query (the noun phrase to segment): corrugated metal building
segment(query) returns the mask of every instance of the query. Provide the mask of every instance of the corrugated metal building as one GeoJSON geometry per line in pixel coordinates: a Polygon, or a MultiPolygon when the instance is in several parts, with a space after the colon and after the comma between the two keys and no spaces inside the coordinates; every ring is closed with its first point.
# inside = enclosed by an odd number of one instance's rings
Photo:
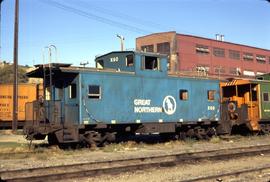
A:
{"type": "Polygon", "coordinates": [[[225,36],[219,35],[214,39],[200,37],[189,35],[179,34],[175,32],[164,32],[162,33],[156,33],[136,38],[136,49],[149,52],[157,52],[169,55],[169,69],[171,73],[180,72],[186,74],[197,74],[210,75],[220,77],[252,77],[270,72],[270,50],[223,41],[225,36]]]}

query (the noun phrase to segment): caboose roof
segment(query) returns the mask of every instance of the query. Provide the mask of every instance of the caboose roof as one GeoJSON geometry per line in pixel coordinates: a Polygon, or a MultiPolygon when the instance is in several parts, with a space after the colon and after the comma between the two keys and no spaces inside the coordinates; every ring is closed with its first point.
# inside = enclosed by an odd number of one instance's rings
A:
{"type": "Polygon", "coordinates": [[[224,82],[221,82],[221,86],[234,86],[239,85],[254,84],[265,83],[269,83],[270,81],[268,80],[252,79],[246,79],[240,78],[242,79],[238,79],[234,78],[236,79],[231,79],[224,82]]]}
{"type": "Polygon", "coordinates": [[[43,64],[35,65],[36,69],[31,71],[25,74],[29,77],[38,78],[43,78],[44,76],[44,69],[46,74],[48,77],[50,67],[51,65],[51,69],[53,73],[57,73],[74,74],[78,74],[81,72],[104,72],[109,73],[128,74],[134,74],[134,72],[121,71],[121,72],[115,69],[111,69],[107,68],[105,69],[101,69],[89,67],[81,67],[71,66],[71,64],[53,63],[49,66],[49,64],[41,65],[43,64]]]}
{"type": "Polygon", "coordinates": [[[127,53],[134,54],[132,53],[137,54],[142,54],[148,56],[155,56],[162,57],[166,57],[169,55],[157,53],[151,52],[135,51],[113,51],[102,55],[100,55],[96,56],[96,57],[95,61],[100,58],[111,54],[116,54],[127,53]]]}
{"type": "Polygon", "coordinates": [[[35,65],[36,69],[33,70],[25,74],[29,77],[39,78],[43,78],[44,77],[44,73],[45,71],[46,75],[48,75],[50,68],[53,73],[58,72],[62,72],[63,68],[66,68],[71,67],[71,64],[59,63],[53,63],[49,64],[43,64],[45,65],[41,64],[35,65]]]}

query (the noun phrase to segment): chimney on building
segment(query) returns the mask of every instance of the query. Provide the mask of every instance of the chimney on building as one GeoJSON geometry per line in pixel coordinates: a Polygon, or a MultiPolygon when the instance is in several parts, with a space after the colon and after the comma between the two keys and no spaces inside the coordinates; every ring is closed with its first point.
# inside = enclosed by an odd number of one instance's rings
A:
{"type": "Polygon", "coordinates": [[[218,41],[220,41],[220,34],[215,34],[217,42],[218,41]]]}
{"type": "Polygon", "coordinates": [[[222,41],[223,43],[224,39],[224,35],[220,35],[220,41],[222,41]]]}
{"type": "Polygon", "coordinates": [[[218,41],[222,41],[223,43],[224,39],[224,35],[220,34],[215,34],[217,42],[218,41]]]}

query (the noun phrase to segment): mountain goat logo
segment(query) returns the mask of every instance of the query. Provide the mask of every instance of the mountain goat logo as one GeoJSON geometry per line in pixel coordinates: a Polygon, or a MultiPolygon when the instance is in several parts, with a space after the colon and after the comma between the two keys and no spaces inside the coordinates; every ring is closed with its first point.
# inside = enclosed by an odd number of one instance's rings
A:
{"type": "Polygon", "coordinates": [[[168,95],[170,96],[166,96],[163,101],[163,109],[166,114],[171,115],[175,113],[176,109],[176,102],[174,98],[175,97],[168,95]]]}

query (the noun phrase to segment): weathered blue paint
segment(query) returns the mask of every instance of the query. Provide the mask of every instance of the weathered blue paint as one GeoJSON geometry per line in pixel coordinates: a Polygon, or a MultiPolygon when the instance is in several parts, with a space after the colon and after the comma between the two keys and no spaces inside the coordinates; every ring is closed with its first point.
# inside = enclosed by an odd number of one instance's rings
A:
{"type": "MultiPolygon", "coordinates": [[[[88,109],[95,119],[109,123],[113,120],[117,120],[117,123],[121,122],[135,122],[138,118],[142,122],[146,122],[157,121],[162,118],[164,121],[178,121],[182,119],[184,121],[197,121],[200,119],[209,119],[214,120],[219,117],[219,95],[218,97],[219,89],[218,83],[216,83],[211,80],[200,80],[181,78],[167,78],[161,79],[140,77],[132,75],[111,75],[109,78],[107,74],[100,73],[91,74],[91,79],[88,74],[83,74],[82,78],[85,85],[82,91],[88,109]],[[169,95],[172,96],[176,99],[176,112],[172,115],[168,115],[163,112],[161,113],[134,113],[134,100],[137,99],[151,100],[151,104],[146,107],[162,107],[164,98],[169,95]],[[88,99],[87,95],[88,93],[87,85],[100,85],[102,92],[101,99],[88,99]],[[186,101],[179,100],[179,89],[185,89],[189,91],[189,99],[186,101]],[[207,90],[216,90],[215,101],[208,101],[207,94],[207,90]],[[214,106],[216,110],[208,110],[209,106],[214,106]]],[[[82,112],[84,116],[84,119],[86,115],[85,112],[82,112]]]]}
{"type": "Polygon", "coordinates": [[[79,74],[79,77],[78,82],[79,82],[77,88],[76,86],[76,90],[80,90],[78,92],[77,98],[78,96],[79,105],[80,107],[78,108],[79,110],[79,123],[83,122],[82,121],[82,106],[81,108],[82,104],[83,106],[81,95],[82,97],[82,88],[81,84],[82,86],[81,81],[81,74],[79,74]]]}
{"type": "MultiPolygon", "coordinates": [[[[144,53],[127,51],[129,52],[113,52],[97,58],[97,61],[102,59],[104,62],[104,70],[71,69],[66,72],[78,73],[78,76],[71,82],[77,84],[77,97],[73,99],[69,99],[69,91],[67,86],[65,89],[65,105],[78,106],[77,116],[72,116],[78,120],[74,123],[87,124],[93,124],[97,121],[107,123],[134,123],[139,120],[141,123],[148,122],[192,122],[208,120],[220,120],[219,105],[219,81],[217,80],[167,76],[167,59],[165,56],[152,54],[149,56],[156,56],[160,61],[159,70],[148,70],[142,69],[142,57],[149,54],[144,53]],[[101,99],[92,99],[88,98],[89,89],[89,85],[99,85],[101,89],[101,99]],[[126,67],[125,56],[129,54],[134,55],[134,65],[130,67],[126,67]],[[179,100],[179,89],[188,90],[188,100],[179,100]],[[215,99],[209,102],[207,94],[209,90],[215,90],[215,99]],[[175,106],[172,97],[175,99],[176,105],[175,113],[170,114],[165,112],[171,105],[173,110],[175,106]],[[110,59],[114,57],[118,57],[117,61],[111,62],[110,59]],[[149,111],[150,112],[134,112],[140,110],[149,111]],[[115,71],[105,70],[108,68],[115,69],[115,71]],[[163,100],[168,96],[171,96],[168,100],[163,100]],[[144,102],[138,105],[139,101],[144,102]]],[[[72,115],[66,111],[67,116],[72,115]]]]}

